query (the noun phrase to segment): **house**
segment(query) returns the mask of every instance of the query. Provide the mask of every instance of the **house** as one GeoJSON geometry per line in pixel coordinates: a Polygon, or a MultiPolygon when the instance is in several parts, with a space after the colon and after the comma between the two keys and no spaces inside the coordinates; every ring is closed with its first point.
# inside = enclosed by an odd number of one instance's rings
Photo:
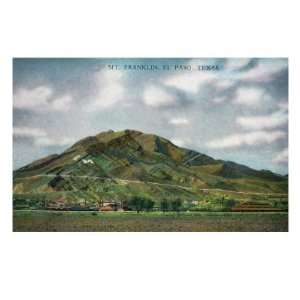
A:
{"type": "Polygon", "coordinates": [[[81,161],[85,164],[94,164],[93,160],[89,159],[84,159],[81,161]]]}
{"type": "Polygon", "coordinates": [[[106,202],[102,204],[104,205],[100,207],[99,210],[100,211],[106,212],[107,211],[117,211],[119,207],[119,204],[118,204],[114,202],[106,202]]]}

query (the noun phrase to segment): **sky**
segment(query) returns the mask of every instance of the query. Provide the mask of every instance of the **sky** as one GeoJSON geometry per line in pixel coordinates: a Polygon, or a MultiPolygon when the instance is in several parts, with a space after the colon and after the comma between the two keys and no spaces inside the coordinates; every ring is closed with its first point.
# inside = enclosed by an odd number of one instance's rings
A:
{"type": "Polygon", "coordinates": [[[284,58],[199,58],[123,59],[110,58],[100,59],[30,59],[14,58],[13,65],[13,155],[14,170],[46,155],[62,152],[80,139],[109,129],[116,130],[133,129],[162,136],[179,146],[195,150],[218,159],[230,160],[258,169],[266,169],[282,174],[288,174],[288,60],[284,58]]]}

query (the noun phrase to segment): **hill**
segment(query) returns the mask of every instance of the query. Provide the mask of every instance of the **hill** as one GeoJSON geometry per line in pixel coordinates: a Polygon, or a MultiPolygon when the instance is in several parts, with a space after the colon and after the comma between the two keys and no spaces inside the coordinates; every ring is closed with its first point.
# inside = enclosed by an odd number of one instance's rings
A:
{"type": "Polygon", "coordinates": [[[218,160],[195,151],[179,147],[162,137],[133,130],[127,130],[115,132],[110,130],[82,139],[60,154],[56,154],[43,158],[14,171],[13,177],[14,183],[14,203],[16,208],[23,207],[75,209],[85,207],[89,209],[95,209],[104,202],[109,201],[120,203],[129,199],[136,195],[150,198],[157,202],[162,198],[170,199],[178,196],[187,203],[192,203],[203,198],[203,193],[210,191],[221,192],[225,195],[235,193],[239,199],[243,195],[259,193],[287,193],[288,183],[287,177],[276,174],[266,170],[256,170],[233,162],[218,160]]]}

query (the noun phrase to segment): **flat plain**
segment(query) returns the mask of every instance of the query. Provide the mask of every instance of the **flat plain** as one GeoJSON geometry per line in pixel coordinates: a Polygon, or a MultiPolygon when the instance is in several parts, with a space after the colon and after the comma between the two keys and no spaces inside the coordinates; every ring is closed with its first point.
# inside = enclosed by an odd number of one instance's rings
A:
{"type": "Polygon", "coordinates": [[[107,212],[75,211],[53,211],[31,210],[15,210],[13,216],[13,230],[17,232],[53,232],[57,231],[62,232],[94,232],[92,231],[103,232],[206,232],[284,232],[288,231],[288,212],[183,212],[179,213],[173,212],[143,212],[139,213],[133,212],[107,212]]]}

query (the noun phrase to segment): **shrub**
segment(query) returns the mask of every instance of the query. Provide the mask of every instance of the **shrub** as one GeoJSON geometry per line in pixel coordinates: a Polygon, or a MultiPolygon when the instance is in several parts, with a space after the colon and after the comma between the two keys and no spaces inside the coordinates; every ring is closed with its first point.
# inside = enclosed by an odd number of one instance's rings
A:
{"type": "Polygon", "coordinates": [[[160,207],[161,211],[166,212],[169,208],[169,204],[167,200],[165,199],[163,199],[160,203],[160,207]]]}
{"type": "Polygon", "coordinates": [[[149,211],[153,209],[154,205],[155,202],[153,200],[149,199],[145,199],[144,204],[144,209],[147,211],[149,211]]]}
{"type": "Polygon", "coordinates": [[[138,213],[144,209],[145,203],[145,199],[141,197],[136,196],[132,198],[129,202],[129,207],[132,208],[138,212],[136,213],[138,213]]]}
{"type": "Polygon", "coordinates": [[[171,202],[171,206],[173,211],[175,211],[179,212],[181,208],[182,204],[182,203],[181,199],[176,199],[172,201],[171,202]]]}

